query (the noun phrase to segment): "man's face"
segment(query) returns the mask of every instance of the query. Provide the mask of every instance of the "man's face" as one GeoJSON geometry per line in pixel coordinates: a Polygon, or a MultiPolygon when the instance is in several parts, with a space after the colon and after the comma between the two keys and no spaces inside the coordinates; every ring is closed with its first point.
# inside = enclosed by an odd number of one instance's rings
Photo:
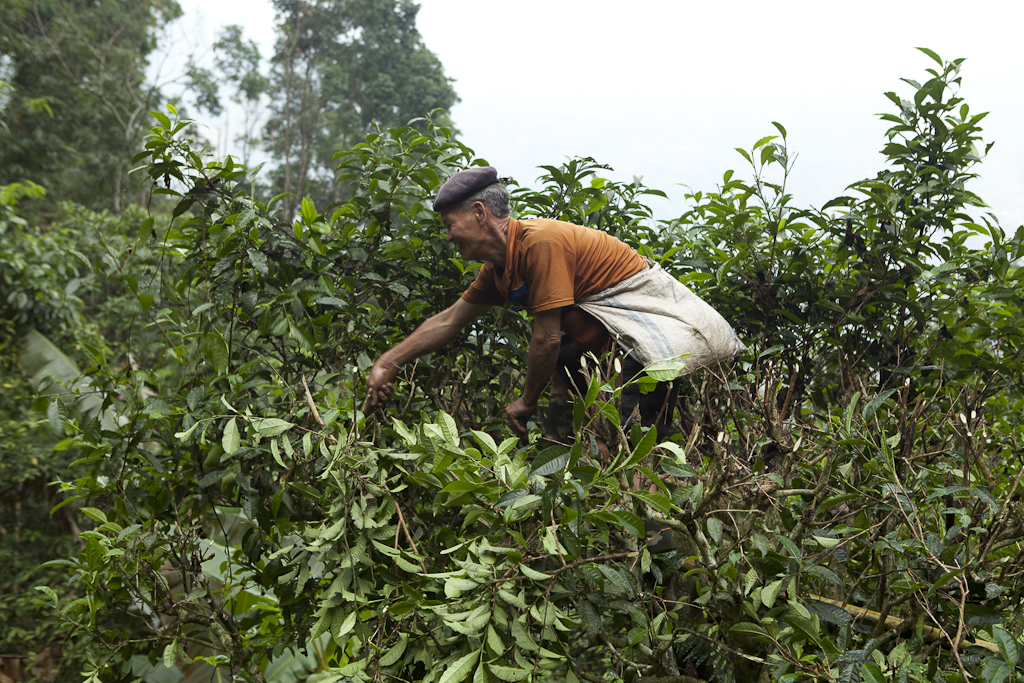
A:
{"type": "Polygon", "coordinates": [[[480,260],[476,255],[484,235],[476,212],[472,208],[468,211],[461,211],[455,208],[442,214],[442,219],[447,229],[447,240],[457,247],[463,260],[480,260]]]}

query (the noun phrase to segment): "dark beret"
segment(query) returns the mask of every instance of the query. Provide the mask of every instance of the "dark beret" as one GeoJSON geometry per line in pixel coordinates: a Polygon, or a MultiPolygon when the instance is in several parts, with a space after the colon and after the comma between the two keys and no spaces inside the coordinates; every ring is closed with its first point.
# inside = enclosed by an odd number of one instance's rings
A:
{"type": "Polygon", "coordinates": [[[440,212],[448,209],[481,190],[499,181],[496,168],[489,167],[474,167],[457,172],[442,185],[433,203],[433,210],[440,212]]]}

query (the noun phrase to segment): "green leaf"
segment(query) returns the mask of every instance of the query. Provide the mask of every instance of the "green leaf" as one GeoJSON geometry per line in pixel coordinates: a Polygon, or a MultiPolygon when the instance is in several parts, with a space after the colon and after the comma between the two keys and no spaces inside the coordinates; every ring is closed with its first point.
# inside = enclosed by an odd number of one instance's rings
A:
{"type": "Polygon", "coordinates": [[[707,522],[707,527],[709,534],[717,545],[721,543],[723,528],[722,522],[717,517],[708,517],[707,522]]]}
{"type": "Polygon", "coordinates": [[[396,663],[405,651],[409,640],[408,635],[403,633],[400,638],[399,642],[390,648],[381,655],[378,661],[380,665],[386,667],[396,663]]]}
{"type": "Polygon", "coordinates": [[[770,609],[772,608],[782,588],[785,579],[779,579],[765,587],[761,594],[761,599],[764,606],[770,609]]]}
{"type": "Polygon", "coordinates": [[[1016,641],[1010,633],[998,626],[994,626],[992,631],[993,639],[996,643],[1002,656],[1006,663],[1013,667],[1017,665],[1019,657],[1019,648],[1016,641]]]}
{"type": "Polygon", "coordinates": [[[643,538],[645,534],[644,525],[638,516],[631,512],[624,510],[617,510],[613,511],[602,511],[594,514],[595,517],[620,526],[639,538],[643,538]]]}
{"type": "Polygon", "coordinates": [[[872,399],[864,408],[862,412],[862,418],[865,420],[874,415],[878,408],[898,389],[889,389],[882,392],[872,399]]]}
{"type": "Polygon", "coordinates": [[[867,663],[862,665],[861,670],[861,679],[863,683],[887,683],[887,680],[879,667],[872,663],[867,663]]]}
{"type": "Polygon", "coordinates": [[[47,409],[47,416],[51,430],[58,436],[63,436],[65,433],[65,426],[67,422],[67,410],[63,402],[59,397],[55,397],[50,403],[47,409]]]}
{"type": "MultiPolygon", "coordinates": [[[[55,591],[47,586],[34,586],[35,590],[42,592],[52,601],[54,607],[56,607],[59,603],[58,597],[55,591]]],[[[52,566],[52,563],[47,563],[41,566],[52,566]]]]}
{"type": "Polygon", "coordinates": [[[624,463],[623,467],[631,467],[642,460],[649,455],[657,440],[657,429],[654,427],[650,427],[635,447],[629,459],[624,463]]]}
{"type": "Polygon", "coordinates": [[[292,428],[295,424],[284,420],[276,418],[266,418],[254,420],[257,431],[262,437],[271,437],[276,436],[292,428]]]}
{"type": "Polygon", "coordinates": [[[860,398],[861,392],[856,391],[849,402],[844,414],[843,423],[845,430],[848,431],[851,429],[852,417],[853,412],[860,398]]]}
{"type": "Polygon", "coordinates": [[[151,111],[150,113],[161,125],[165,129],[171,129],[171,124],[170,119],[164,114],[158,111],[151,111]]]}
{"type": "Polygon", "coordinates": [[[302,218],[307,225],[313,225],[317,215],[314,204],[310,197],[307,196],[302,199],[300,212],[302,218]]]}
{"type": "Polygon", "coordinates": [[[938,54],[931,50],[927,48],[921,47],[917,47],[917,49],[925,54],[934,60],[940,67],[943,66],[943,62],[941,58],[938,54]]]}
{"type": "Polygon", "coordinates": [[[102,524],[107,522],[107,517],[103,511],[92,507],[84,507],[80,510],[93,520],[102,524]]]}
{"type": "Polygon", "coordinates": [[[548,476],[562,470],[568,462],[570,455],[569,451],[563,446],[552,446],[541,451],[535,458],[530,475],[548,476]]]}
{"type": "Polygon", "coordinates": [[[740,622],[732,626],[728,632],[753,639],[758,642],[765,643],[770,643],[772,640],[764,628],[757,624],[749,622],[740,622]]]}
{"type": "Polygon", "coordinates": [[[165,667],[169,669],[174,667],[177,647],[178,644],[176,638],[174,641],[166,646],[163,652],[162,661],[165,667]]]}
{"type": "Polygon", "coordinates": [[[187,440],[196,430],[200,423],[196,422],[187,430],[175,433],[175,437],[183,442],[187,440]]]}
{"type": "Polygon", "coordinates": [[[496,457],[498,454],[498,448],[492,437],[484,431],[473,430],[472,433],[480,445],[488,451],[492,455],[496,457]]]}
{"type": "Polygon", "coordinates": [[[218,470],[211,472],[209,472],[200,479],[197,484],[200,489],[206,488],[219,481],[225,476],[226,472],[225,470],[218,470]]]}
{"type": "Polygon", "coordinates": [[[471,653],[462,657],[449,666],[439,679],[438,683],[460,683],[469,675],[477,661],[480,653],[478,649],[471,653]]]}
{"type": "Polygon", "coordinates": [[[1006,622],[1005,615],[999,610],[982,605],[972,604],[967,604],[964,608],[964,623],[971,626],[987,626],[1006,622]]]}
{"type": "Polygon", "coordinates": [[[501,666],[493,664],[488,664],[487,668],[495,677],[502,681],[513,682],[525,680],[530,677],[531,671],[523,669],[510,667],[501,666]]]}
{"type": "Polygon", "coordinates": [[[441,411],[438,416],[439,418],[437,423],[440,428],[442,436],[448,444],[454,448],[459,448],[459,434],[457,426],[453,418],[446,413],[441,411]]]}
{"type": "Polygon", "coordinates": [[[486,640],[487,644],[495,654],[500,655],[504,653],[505,649],[504,643],[499,636],[491,624],[488,624],[486,631],[486,640]]]}
{"type": "Polygon", "coordinates": [[[261,275],[265,277],[269,275],[269,270],[267,257],[262,252],[251,248],[247,250],[247,254],[251,263],[256,271],[261,275]]]}
{"type": "Polygon", "coordinates": [[[530,568],[525,562],[519,565],[520,571],[528,578],[537,581],[543,581],[551,579],[553,576],[530,568]]]}
{"type": "Polygon", "coordinates": [[[240,446],[240,437],[236,418],[232,417],[225,426],[222,438],[222,445],[226,454],[231,454],[237,451],[240,446]]]}
{"type": "Polygon", "coordinates": [[[823,547],[828,549],[833,548],[841,544],[843,539],[816,535],[812,536],[813,540],[823,547]]]}
{"type": "Polygon", "coordinates": [[[650,377],[658,382],[675,381],[684,371],[688,367],[688,363],[682,360],[671,360],[656,363],[644,368],[644,372],[650,377]]]}
{"type": "Polygon", "coordinates": [[[343,619],[339,619],[342,612],[338,611],[332,621],[331,633],[336,642],[343,642],[343,638],[354,628],[357,617],[357,612],[353,611],[347,614],[343,619]]]}

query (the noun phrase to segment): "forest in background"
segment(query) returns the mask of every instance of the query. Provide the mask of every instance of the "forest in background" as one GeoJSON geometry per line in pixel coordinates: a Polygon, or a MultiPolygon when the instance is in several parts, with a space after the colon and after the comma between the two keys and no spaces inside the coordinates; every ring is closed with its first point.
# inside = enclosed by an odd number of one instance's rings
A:
{"type": "Polygon", "coordinates": [[[530,320],[521,310],[494,310],[455,344],[406,368],[387,414],[363,412],[364,374],[373,358],[463,291],[476,269],[454,258],[429,203],[444,177],[479,160],[436,107],[450,107],[455,92],[414,31],[415,5],[385,2],[277,2],[282,31],[268,71],[237,29],[221,34],[217,64],[191,64],[183,75],[195,102],[167,106],[143,72],[157,28],[180,13],[174,3],[61,3],[6,2],[19,21],[0,27],[3,78],[0,213],[3,392],[0,396],[0,668],[11,680],[496,681],[1022,681],[1021,346],[1019,275],[1024,233],[1008,235],[968,187],[986,151],[979,114],[958,97],[961,60],[935,62],[922,83],[908,78],[891,100],[882,171],[854,183],[820,210],[801,207],[785,190],[793,159],[784,125],[740,152],[745,166],[710,191],[694,191],[681,217],[656,222],[643,201],[658,190],[606,180],[592,158],[545,166],[537,188],[512,187],[514,215],[559,218],[611,232],[661,264],[724,314],[750,348],[737,363],[685,376],[672,439],[619,428],[612,360],[574,405],[575,439],[563,445],[509,439],[499,415],[521,383],[530,320]],[[246,134],[274,159],[262,169],[208,155],[193,118],[220,106],[219,80],[241,104],[273,103],[267,129],[246,134]],[[647,545],[648,526],[671,528],[671,543],[647,545]],[[594,445],[598,435],[619,445],[607,458],[594,445]]]}

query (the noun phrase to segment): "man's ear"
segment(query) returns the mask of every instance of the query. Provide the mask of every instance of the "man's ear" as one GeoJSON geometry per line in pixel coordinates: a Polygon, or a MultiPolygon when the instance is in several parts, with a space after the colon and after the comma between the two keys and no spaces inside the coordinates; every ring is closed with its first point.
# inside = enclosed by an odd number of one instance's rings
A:
{"type": "Polygon", "coordinates": [[[477,201],[472,204],[471,210],[473,217],[482,225],[486,223],[488,211],[481,201],[477,201]]]}

